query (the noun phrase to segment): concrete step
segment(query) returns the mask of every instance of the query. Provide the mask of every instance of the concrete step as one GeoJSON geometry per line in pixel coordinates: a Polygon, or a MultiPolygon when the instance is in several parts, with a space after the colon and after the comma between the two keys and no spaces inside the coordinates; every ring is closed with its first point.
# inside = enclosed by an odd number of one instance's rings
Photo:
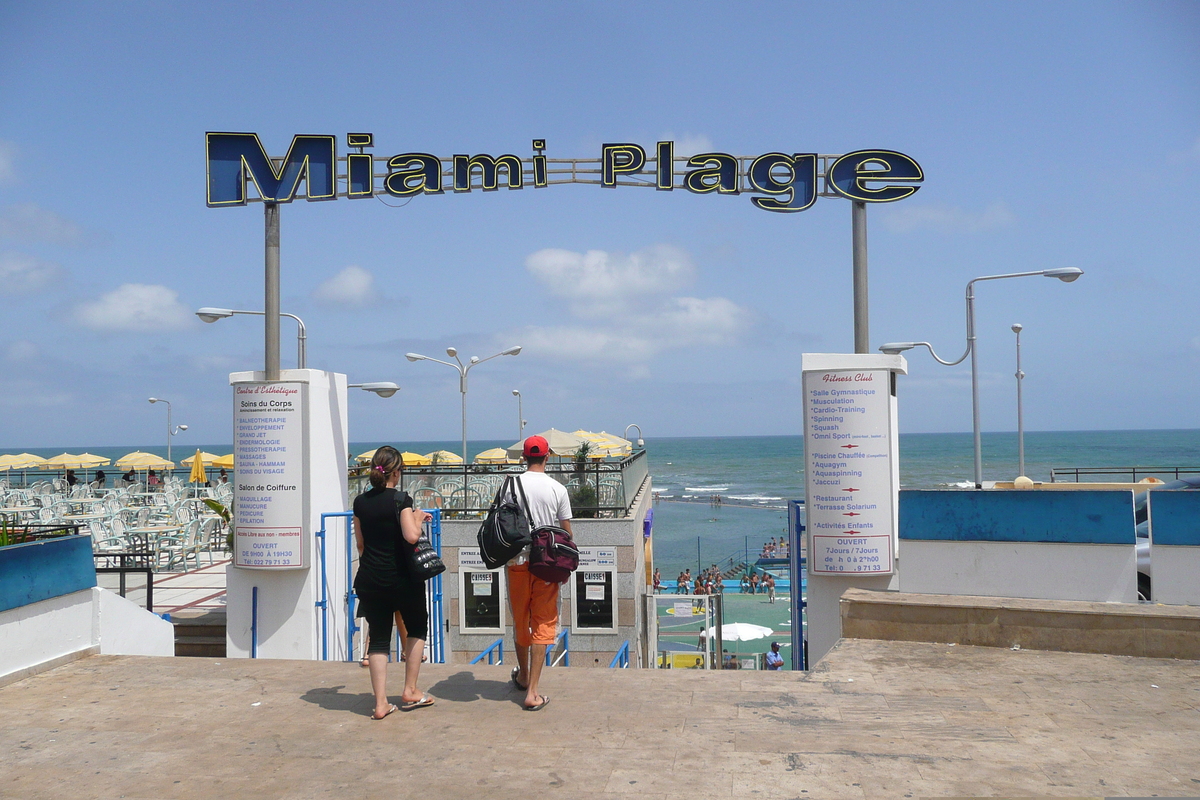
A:
{"type": "Polygon", "coordinates": [[[224,610],[200,612],[182,612],[173,616],[172,621],[175,631],[175,655],[193,657],[226,657],[226,615],[224,610]]]}
{"type": "Polygon", "coordinates": [[[226,640],[224,636],[195,636],[183,638],[177,637],[175,643],[175,656],[182,657],[224,658],[226,654],[226,640]]]}

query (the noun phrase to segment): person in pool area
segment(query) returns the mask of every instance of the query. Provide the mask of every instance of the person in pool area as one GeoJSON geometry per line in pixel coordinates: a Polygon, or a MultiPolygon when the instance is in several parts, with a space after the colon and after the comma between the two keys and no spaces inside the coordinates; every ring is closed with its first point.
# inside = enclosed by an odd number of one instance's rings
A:
{"type": "MultiPolygon", "coordinates": [[[[510,676],[514,685],[525,691],[524,709],[537,712],[549,704],[550,698],[539,691],[539,683],[544,664],[547,647],[553,645],[556,639],[558,618],[559,584],[545,581],[533,575],[528,568],[529,550],[528,545],[506,565],[518,664],[510,676]]],[[[519,478],[526,502],[526,510],[531,527],[558,526],[570,533],[572,513],[568,493],[563,485],[545,474],[545,462],[551,451],[545,437],[534,435],[525,440],[522,453],[528,469],[519,478]]]]}
{"type": "Polygon", "coordinates": [[[770,650],[766,655],[766,669],[770,671],[777,671],[782,670],[784,663],[780,651],[781,646],[779,642],[772,642],[770,645],[770,650]]]}
{"type": "Polygon", "coordinates": [[[428,631],[428,616],[424,583],[410,573],[409,566],[414,546],[420,537],[422,524],[433,517],[415,508],[411,496],[396,489],[401,470],[401,456],[394,447],[384,446],[376,450],[368,474],[372,488],[356,497],[353,504],[355,537],[360,555],[359,568],[354,583],[369,629],[368,664],[375,703],[372,719],[381,720],[398,709],[387,698],[386,677],[392,633],[393,615],[398,611],[404,620],[408,635],[405,657],[405,680],[400,710],[409,711],[433,705],[434,699],[417,689],[421,660],[428,631]]]}

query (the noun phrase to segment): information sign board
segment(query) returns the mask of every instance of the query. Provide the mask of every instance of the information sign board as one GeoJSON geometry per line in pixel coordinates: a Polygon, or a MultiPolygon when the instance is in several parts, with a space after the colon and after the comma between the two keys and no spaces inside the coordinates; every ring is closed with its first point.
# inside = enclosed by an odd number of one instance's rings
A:
{"type": "Polygon", "coordinates": [[[234,509],[234,566],[264,569],[298,569],[307,567],[307,542],[304,513],[304,383],[239,383],[234,385],[234,444],[235,466],[234,509]]]}
{"type": "Polygon", "coordinates": [[[806,508],[809,533],[808,568],[810,574],[891,574],[894,569],[893,532],[894,509],[892,425],[891,414],[891,373],[888,369],[805,370],[804,375],[806,508]]]}

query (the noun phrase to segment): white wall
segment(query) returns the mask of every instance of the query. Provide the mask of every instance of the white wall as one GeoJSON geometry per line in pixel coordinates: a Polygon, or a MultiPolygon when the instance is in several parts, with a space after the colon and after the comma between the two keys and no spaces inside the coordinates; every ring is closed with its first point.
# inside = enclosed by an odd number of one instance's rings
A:
{"type": "Polygon", "coordinates": [[[1200,605],[1200,547],[1190,546],[1154,544],[1151,549],[1152,559],[1152,600],[1157,603],[1176,605],[1200,605]]]}
{"type": "Polygon", "coordinates": [[[904,540],[899,569],[899,591],[904,592],[1132,603],[1137,602],[1135,545],[923,540],[904,540]]]}
{"type": "Polygon", "coordinates": [[[174,656],[174,630],[172,625],[156,615],[106,589],[94,587],[1,612],[0,613],[0,678],[64,659],[94,652],[117,655],[174,656]]]}

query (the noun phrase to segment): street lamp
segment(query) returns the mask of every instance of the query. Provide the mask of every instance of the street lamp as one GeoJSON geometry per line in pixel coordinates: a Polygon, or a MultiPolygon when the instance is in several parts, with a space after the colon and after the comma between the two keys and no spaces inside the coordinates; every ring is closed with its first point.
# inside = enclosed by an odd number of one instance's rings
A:
{"type": "Polygon", "coordinates": [[[148,402],[152,404],[161,402],[166,403],[168,411],[167,418],[167,460],[172,462],[171,451],[172,437],[189,428],[185,423],[178,426],[172,427],[172,406],[170,402],[164,399],[153,397],[149,397],[148,402]]]}
{"type": "MultiPolygon", "coordinates": [[[[196,311],[196,316],[206,323],[213,323],[219,320],[235,315],[248,315],[265,316],[265,312],[261,311],[240,310],[206,307],[196,311]]],[[[297,365],[299,369],[306,369],[306,330],[303,322],[298,316],[280,311],[280,316],[285,316],[293,319],[298,323],[297,344],[297,365]]]]}
{"type": "Polygon", "coordinates": [[[629,439],[629,430],[632,428],[636,428],[638,432],[638,437],[636,441],[637,446],[644,449],[644,441],[642,437],[642,433],[639,425],[635,424],[628,424],[625,429],[623,438],[629,439]]]}
{"type": "Polygon", "coordinates": [[[1019,463],[1018,476],[1025,476],[1025,459],[1023,435],[1023,415],[1022,386],[1025,375],[1021,368],[1021,353],[1020,336],[1023,326],[1015,322],[1010,328],[1016,335],[1016,366],[1017,370],[1015,374],[1017,389],[1017,416],[1018,438],[1018,457],[1019,463]]]}
{"type": "Polygon", "coordinates": [[[370,382],[359,384],[348,384],[347,388],[359,388],[365,391],[374,393],[380,397],[387,398],[392,396],[400,390],[400,386],[393,382],[370,382]]]}
{"type": "Polygon", "coordinates": [[[523,430],[527,422],[523,417],[522,402],[522,397],[520,391],[515,388],[512,393],[518,400],[518,412],[519,430],[518,441],[523,441],[523,430]]]}
{"type": "Polygon", "coordinates": [[[921,346],[926,347],[937,362],[947,366],[957,365],[970,356],[971,360],[972,394],[972,414],[974,449],[974,481],[976,490],[982,488],[981,438],[980,431],[976,341],[974,310],[974,283],[981,281],[1034,276],[1041,276],[1058,279],[1068,283],[1074,281],[1084,274],[1081,269],[1073,267],[1066,267],[1046,270],[986,276],[974,279],[966,285],[966,303],[967,343],[966,351],[958,360],[946,361],[939,357],[929,342],[896,342],[884,344],[878,348],[881,352],[894,355],[921,346]]]}
{"type": "Polygon", "coordinates": [[[464,471],[464,504],[466,500],[465,496],[467,472],[466,398],[468,385],[467,374],[471,368],[494,358],[507,355],[516,356],[521,352],[522,346],[515,346],[483,359],[476,356],[471,357],[469,363],[465,364],[459,359],[456,348],[448,347],[446,351],[447,355],[455,359],[455,363],[441,360],[414,353],[407,353],[406,358],[411,362],[426,360],[445,365],[458,370],[460,377],[460,382],[462,425],[462,452],[464,471]]]}

